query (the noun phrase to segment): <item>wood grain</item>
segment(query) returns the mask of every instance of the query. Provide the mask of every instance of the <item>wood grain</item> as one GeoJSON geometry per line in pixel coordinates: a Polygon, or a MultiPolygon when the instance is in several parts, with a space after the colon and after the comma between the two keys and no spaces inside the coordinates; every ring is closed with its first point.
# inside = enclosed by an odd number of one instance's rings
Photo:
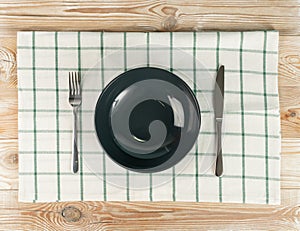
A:
{"type": "Polygon", "coordinates": [[[262,0],[260,1],[253,0],[249,1],[223,1],[219,0],[209,1],[208,0],[202,1],[193,0],[185,1],[161,1],[157,0],[143,1],[142,0],[129,2],[124,0],[106,1],[38,1],[34,0],[10,1],[6,0],[1,2],[0,15],[0,31],[2,36],[7,35],[15,35],[16,31],[21,30],[81,30],[92,31],[96,30],[117,31],[142,31],[189,30],[257,30],[272,29],[279,30],[284,35],[299,35],[300,31],[299,8],[299,2],[295,0],[281,1],[262,0]],[[171,26],[168,20],[172,20],[171,26]]]}
{"type": "Polygon", "coordinates": [[[0,156],[0,190],[3,189],[17,189],[18,187],[18,150],[17,146],[18,146],[17,140],[8,140],[6,141],[0,140],[0,145],[1,149],[0,156]]]}
{"type": "Polygon", "coordinates": [[[2,88],[0,87],[0,136],[0,140],[3,139],[15,139],[18,137],[17,124],[18,116],[17,111],[18,107],[17,102],[17,89],[15,88],[2,88]]]}
{"type": "Polygon", "coordinates": [[[7,88],[16,88],[17,86],[17,82],[16,61],[16,37],[0,37],[0,85],[0,89],[7,88]]]}
{"type": "Polygon", "coordinates": [[[1,0],[0,7],[0,193],[0,230],[155,230],[181,230],[185,229],[202,230],[239,230],[243,229],[266,230],[300,230],[300,174],[299,170],[300,162],[300,25],[300,1],[296,0],[232,0],[228,1],[214,0],[171,0],[130,1],[124,0],[81,1],[67,0],[42,1],[30,0],[1,0]],[[136,31],[197,31],[220,30],[224,31],[239,30],[267,30],[274,29],[280,31],[279,56],[279,85],[282,139],[281,206],[270,206],[206,203],[168,203],[157,202],[153,203],[103,202],[77,202],[55,203],[18,203],[18,197],[17,109],[16,42],[16,31],[21,30],[37,30],[136,31]]]}
{"type": "Polygon", "coordinates": [[[297,191],[283,190],[283,194],[288,194],[283,199],[283,206],[243,205],[237,204],[201,203],[188,203],[180,202],[176,203],[168,202],[136,202],[132,203],[126,202],[72,202],[50,203],[17,203],[17,191],[11,191],[0,191],[0,197],[4,199],[0,203],[0,223],[4,227],[11,230],[120,230],[142,230],[146,229],[171,230],[194,229],[208,230],[215,229],[230,230],[238,228],[240,229],[271,230],[299,230],[299,214],[300,210],[299,197],[291,199],[290,195],[299,192],[297,191]],[[80,218],[75,220],[70,219],[72,215],[66,221],[64,211],[70,207],[80,212],[80,218]]]}
{"type": "MultiPolygon", "coordinates": [[[[294,86],[292,87],[299,86],[300,84],[299,78],[300,74],[300,43],[295,37],[285,36],[280,36],[279,43],[279,70],[278,68],[279,74],[279,84],[281,87],[294,86]]],[[[285,103],[283,100],[281,103],[285,103]]],[[[281,92],[284,93],[284,91],[281,92]]]]}
{"type": "Polygon", "coordinates": [[[300,143],[298,138],[287,138],[282,140],[282,148],[281,146],[282,153],[290,156],[299,154],[300,152],[300,143]]]}
{"type": "Polygon", "coordinates": [[[281,164],[282,168],[281,169],[281,188],[292,189],[296,189],[296,188],[300,189],[300,173],[299,169],[300,159],[300,155],[298,154],[296,155],[282,155],[281,164]]]}
{"type": "Polygon", "coordinates": [[[279,55],[279,84],[280,106],[281,119],[282,135],[283,137],[298,138],[300,137],[300,76],[300,45],[299,41],[293,37],[285,36],[280,36],[279,55]]]}
{"type": "Polygon", "coordinates": [[[280,107],[281,118],[282,136],[286,138],[300,138],[300,110],[299,112],[300,106],[300,95],[299,91],[300,87],[300,44],[295,37],[285,36],[280,36],[279,47],[279,65],[278,69],[279,83],[280,107]]]}

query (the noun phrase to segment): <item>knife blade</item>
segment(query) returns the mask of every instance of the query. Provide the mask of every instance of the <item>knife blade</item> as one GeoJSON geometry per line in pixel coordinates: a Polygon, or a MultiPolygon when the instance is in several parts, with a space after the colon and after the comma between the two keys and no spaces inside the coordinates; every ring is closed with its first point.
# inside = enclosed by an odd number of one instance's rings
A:
{"type": "Polygon", "coordinates": [[[224,98],[224,72],[225,70],[224,65],[221,65],[219,69],[217,74],[214,92],[214,104],[215,124],[216,128],[217,144],[217,153],[216,164],[215,175],[219,177],[223,176],[223,168],[222,147],[222,126],[223,118],[224,98]]]}

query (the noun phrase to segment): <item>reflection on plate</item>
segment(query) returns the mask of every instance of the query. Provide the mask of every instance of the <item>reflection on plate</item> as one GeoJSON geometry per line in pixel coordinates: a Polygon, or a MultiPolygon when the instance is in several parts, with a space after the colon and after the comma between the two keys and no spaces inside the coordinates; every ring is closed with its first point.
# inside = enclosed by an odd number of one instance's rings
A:
{"type": "Polygon", "coordinates": [[[174,74],[168,71],[159,68],[147,67],[142,67],[129,70],[121,74],[109,83],[102,92],[97,103],[95,113],[95,123],[97,135],[102,146],[106,152],[115,162],[124,167],[134,171],[151,173],[165,170],[177,164],[192,148],[198,136],[200,127],[200,109],[196,99],[192,91],[184,81],[174,74]]]}

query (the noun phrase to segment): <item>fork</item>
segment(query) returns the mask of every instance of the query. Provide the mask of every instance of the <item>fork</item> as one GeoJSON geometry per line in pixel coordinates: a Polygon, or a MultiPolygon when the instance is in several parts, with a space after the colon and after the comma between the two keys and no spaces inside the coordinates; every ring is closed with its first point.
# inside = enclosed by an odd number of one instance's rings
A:
{"type": "Polygon", "coordinates": [[[79,72],[69,72],[69,102],[73,109],[73,118],[74,116],[73,124],[72,141],[73,139],[72,150],[72,169],[73,173],[77,173],[78,171],[78,157],[77,136],[77,113],[78,109],[81,104],[82,100],[81,83],[81,77],[79,72]]]}

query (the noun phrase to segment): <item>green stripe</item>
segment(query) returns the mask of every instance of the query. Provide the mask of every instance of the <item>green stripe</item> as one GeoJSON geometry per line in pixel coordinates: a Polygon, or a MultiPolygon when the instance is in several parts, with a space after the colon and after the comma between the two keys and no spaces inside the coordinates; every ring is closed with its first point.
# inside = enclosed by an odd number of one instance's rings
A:
{"type": "MultiPolygon", "coordinates": [[[[83,141],[82,132],[80,132],[80,154],[79,152],[80,158],[80,198],[82,202],[84,199],[84,193],[83,176],[83,160],[82,156],[83,152],[82,141],[83,141]]],[[[78,45],[78,71],[81,75],[81,33],[79,32],[77,33],[78,45]]],[[[82,131],[82,113],[80,109],[80,129],[78,130],[82,131]]]]}
{"type": "MultiPolygon", "coordinates": [[[[127,71],[127,34],[125,31],[123,34],[123,48],[124,56],[123,54],[124,66],[124,71],[127,71]]],[[[129,184],[130,180],[129,172],[130,171],[126,170],[126,197],[127,201],[130,201],[130,182],[129,184]]]]}
{"type": "MultiPolygon", "coordinates": [[[[265,96],[265,94],[263,93],[244,91],[243,92],[235,91],[225,91],[225,93],[234,94],[241,94],[241,93],[245,95],[252,95],[261,96],[265,96]]],[[[278,97],[278,94],[267,94],[267,96],[272,97],[278,97]]]]}
{"type": "MultiPolygon", "coordinates": [[[[57,92],[55,91],[62,92],[68,92],[68,89],[57,89],[57,90],[53,88],[52,89],[48,88],[37,88],[36,90],[37,92],[41,91],[50,92],[57,92]]],[[[22,91],[29,91],[29,92],[33,91],[33,88],[20,88],[17,90],[22,91]]],[[[22,109],[22,110],[26,110],[26,109],[22,109]]],[[[27,110],[31,110],[29,109],[27,109],[27,110]]]]}
{"type": "Polygon", "coordinates": [[[175,172],[176,173],[175,167],[176,166],[172,167],[172,200],[175,201],[176,201],[176,176],[175,172]]]}
{"type": "Polygon", "coordinates": [[[147,35],[146,39],[148,40],[146,42],[147,46],[147,67],[151,66],[150,65],[150,34],[148,31],[147,34],[145,35],[147,35]]]}
{"type": "MultiPolygon", "coordinates": [[[[209,69],[203,68],[197,68],[196,71],[199,72],[210,72],[215,73],[216,69],[214,68],[207,68],[209,69]]],[[[35,69],[38,71],[55,71],[55,68],[47,67],[36,67],[35,69]]],[[[253,74],[262,75],[263,73],[264,72],[248,70],[244,70],[242,71],[246,74],[253,74]]],[[[76,71],[79,69],[73,68],[63,67],[59,67],[58,70],[61,71],[76,71]]],[[[173,68],[174,71],[180,71],[192,72],[195,71],[191,68],[177,68],[175,69],[173,68]]],[[[97,68],[81,68],[81,71],[85,71],[83,72],[90,71],[99,71],[102,69],[95,67],[97,68]]],[[[114,68],[110,68],[106,67],[105,70],[110,71],[116,71],[120,72],[124,70],[123,68],[117,68],[119,67],[114,68]]],[[[226,68],[226,72],[231,73],[237,73],[241,72],[239,70],[227,69],[226,68]]],[[[275,72],[266,72],[266,75],[269,76],[277,76],[277,73],[275,72]]],[[[18,70],[32,70],[32,68],[30,67],[18,67],[18,70]]]]}
{"type": "MultiPolygon", "coordinates": [[[[146,34],[147,53],[147,67],[151,66],[150,65],[150,34],[148,31],[146,34]]],[[[149,200],[152,201],[153,201],[153,187],[152,189],[153,183],[153,177],[151,172],[149,175],[149,200]]]]}
{"type": "MultiPolygon", "coordinates": [[[[55,154],[56,156],[57,152],[58,151],[53,151],[39,150],[39,154],[47,154],[45,155],[51,154],[55,154]]],[[[86,151],[83,153],[93,155],[98,155],[102,153],[99,151],[86,151]]],[[[73,152],[69,151],[60,151],[61,156],[63,154],[69,155],[73,152]]],[[[19,153],[24,154],[31,154],[34,152],[32,151],[19,151],[19,153]]]]}
{"type": "Polygon", "coordinates": [[[125,31],[123,34],[123,51],[124,57],[123,55],[124,65],[124,71],[127,71],[127,34],[125,31]]]}
{"type": "MultiPolygon", "coordinates": [[[[265,116],[265,113],[255,112],[244,112],[244,115],[248,115],[261,116],[265,116]]],[[[277,113],[268,113],[267,116],[270,117],[278,117],[281,115],[277,113]]],[[[242,114],[239,112],[225,112],[227,113],[223,113],[226,114],[242,114]]]]}
{"type": "MultiPolygon", "coordinates": [[[[197,43],[196,32],[193,32],[193,70],[194,68],[193,77],[193,90],[195,95],[197,96],[197,81],[196,76],[197,78],[196,65],[196,58],[197,56],[196,51],[197,43]]],[[[198,142],[196,142],[195,147],[195,172],[195,179],[196,201],[199,202],[199,174],[198,157],[198,142]]]]}
{"type": "MultiPolygon", "coordinates": [[[[220,32],[217,32],[217,40],[216,55],[216,70],[217,72],[220,66],[219,54],[220,48],[220,32]]],[[[222,177],[220,177],[218,178],[219,186],[219,202],[222,202],[223,199],[221,198],[223,197],[222,192],[222,177]]],[[[222,135],[221,136],[222,138],[222,135]]]]}
{"type": "Polygon", "coordinates": [[[170,60],[169,58],[170,64],[170,71],[173,72],[173,35],[171,31],[169,34],[170,42],[169,40],[170,45],[169,43],[170,47],[170,54],[169,52],[170,60]]]}
{"type": "Polygon", "coordinates": [[[130,171],[126,170],[126,200],[129,201],[130,201],[130,185],[129,172],[130,171]]]}
{"type": "MultiPolygon", "coordinates": [[[[182,47],[176,46],[176,50],[177,49],[188,51],[196,49],[196,50],[203,51],[214,51],[215,49],[216,48],[202,47],[195,47],[197,48],[191,47],[182,47]]],[[[259,54],[263,53],[263,51],[255,49],[244,49],[243,52],[254,53],[259,53],[259,54]]],[[[100,47],[95,46],[93,47],[81,47],[81,50],[98,50],[102,48],[100,47]]],[[[56,48],[54,47],[48,47],[38,46],[34,48],[40,50],[53,50],[56,48]]],[[[239,49],[231,48],[219,48],[219,50],[224,51],[230,51],[234,52],[239,51],[239,49]]],[[[76,50],[79,48],[75,47],[59,47],[59,50],[76,50]]],[[[146,48],[140,47],[136,47],[132,46],[134,47],[128,47],[127,50],[143,50],[146,48]]],[[[105,48],[108,50],[121,50],[124,48],[120,47],[109,47],[109,46],[105,48]]],[[[170,48],[166,47],[153,47],[152,50],[167,50],[170,48]]],[[[18,46],[18,49],[31,49],[31,47],[29,46],[18,46]]],[[[278,52],[276,51],[266,51],[266,54],[278,54],[278,52]]]]}
{"type": "MultiPolygon", "coordinates": [[[[43,113],[56,112],[56,110],[54,109],[36,109],[36,112],[43,113]]],[[[34,109],[20,109],[17,111],[25,113],[27,112],[31,112],[30,113],[34,111],[34,109]]],[[[64,113],[68,114],[73,111],[72,110],[72,109],[61,110],[60,108],[60,113],[64,113]]],[[[82,110],[82,112],[87,113],[94,113],[94,110],[82,110]]]]}
{"type": "Polygon", "coordinates": [[[59,123],[59,93],[58,89],[59,89],[58,62],[58,35],[56,31],[55,34],[55,58],[56,76],[56,139],[57,147],[56,145],[57,157],[57,201],[60,201],[61,199],[60,184],[60,146],[59,123]]]}
{"type": "MultiPolygon", "coordinates": [[[[100,48],[101,64],[101,87],[103,90],[105,86],[104,81],[105,76],[104,75],[104,41],[103,36],[104,32],[102,32],[101,34],[100,32],[101,49],[100,48]]],[[[103,197],[104,201],[107,201],[107,193],[106,176],[106,156],[103,152],[102,164],[103,170],[103,197]]]]}
{"type": "MultiPolygon", "coordinates": [[[[37,130],[19,130],[19,133],[36,133],[34,132],[39,133],[56,133],[56,130],[39,130],[35,129],[37,130]]],[[[81,133],[95,133],[95,131],[91,130],[79,130],[76,132],[81,133]]],[[[65,130],[61,129],[60,132],[61,133],[72,133],[72,130],[65,130]]]]}
{"type": "MultiPolygon", "coordinates": [[[[55,114],[56,110],[54,109],[36,109],[36,112],[43,113],[50,113],[54,112],[55,114]]],[[[244,115],[264,116],[266,115],[265,113],[255,112],[244,112],[244,115]]],[[[33,109],[19,109],[18,112],[27,113],[25,112],[31,113],[35,110],[33,109]]],[[[281,116],[277,113],[267,113],[267,116],[270,117],[278,117],[281,116]]],[[[242,112],[238,112],[232,111],[234,112],[224,112],[224,114],[226,114],[231,115],[236,114],[240,115],[241,113],[242,112]]],[[[94,113],[94,110],[81,110],[83,114],[84,113],[94,113]]],[[[60,108],[60,113],[69,113],[73,111],[71,110],[61,110],[60,108]]],[[[213,111],[203,111],[202,109],[201,113],[204,114],[209,113],[213,113],[213,111]]]]}
{"type": "MultiPolygon", "coordinates": [[[[173,34],[171,31],[169,34],[170,39],[169,43],[170,42],[170,52],[169,54],[170,58],[169,62],[170,60],[170,72],[173,72],[173,34]]],[[[176,182],[175,171],[176,173],[175,169],[175,166],[173,166],[172,169],[172,200],[175,201],[176,201],[176,182]]]]}
{"type": "Polygon", "coordinates": [[[243,44],[244,36],[243,32],[241,32],[240,49],[240,90],[241,92],[240,97],[241,115],[241,119],[242,137],[242,196],[243,194],[242,199],[244,204],[246,200],[246,196],[245,194],[246,190],[245,183],[245,137],[244,114],[244,108],[243,85],[243,44]]]}
{"type": "Polygon", "coordinates": [[[149,185],[150,183],[149,192],[149,200],[152,201],[153,201],[153,187],[152,189],[153,185],[153,176],[151,172],[149,175],[149,185]]]}
{"type": "MultiPolygon", "coordinates": [[[[260,155],[255,155],[249,154],[245,154],[244,157],[251,158],[259,158],[264,159],[267,157],[260,155]]],[[[223,156],[238,157],[242,157],[242,154],[228,154],[226,153],[222,155],[225,155],[223,156]]],[[[278,156],[270,156],[272,157],[268,157],[268,159],[278,160],[281,158],[278,156]]]]}
{"type": "MultiPolygon", "coordinates": [[[[278,94],[266,93],[265,95],[264,93],[244,91],[243,94],[246,95],[266,96],[271,97],[278,97],[278,94]]],[[[68,89],[43,88],[37,88],[36,91],[41,92],[57,92],[55,91],[64,92],[68,92],[68,89]]],[[[197,89],[193,91],[197,93],[212,93],[215,91],[213,90],[203,90],[197,89]]],[[[101,90],[97,89],[83,89],[83,92],[101,92],[101,90]]],[[[225,91],[225,93],[230,94],[241,94],[241,92],[239,91],[225,91]]],[[[19,88],[19,91],[33,91],[33,89],[31,88],[19,88]]],[[[194,71],[197,72],[196,68],[194,71]]],[[[57,68],[56,71],[58,71],[57,68]]],[[[101,71],[102,73],[102,68],[101,71]]]]}
{"type": "MultiPolygon", "coordinates": [[[[277,139],[281,137],[277,135],[271,135],[265,134],[267,135],[259,134],[243,133],[233,133],[225,132],[221,134],[224,134],[222,135],[237,136],[242,136],[240,135],[247,137],[245,136],[250,137],[267,138],[265,137],[277,139]]],[[[200,134],[212,135],[216,134],[213,132],[200,132],[200,134]]]]}
{"type": "Polygon", "coordinates": [[[220,32],[217,32],[217,39],[216,54],[216,67],[215,71],[219,71],[218,70],[220,66],[219,56],[220,46],[220,32]]]}
{"type": "MultiPolygon", "coordinates": [[[[197,154],[199,156],[215,156],[215,153],[211,153],[203,152],[205,153],[200,152],[194,153],[196,152],[190,152],[186,155],[195,155],[197,154]]],[[[264,159],[266,158],[265,154],[261,155],[259,155],[245,154],[245,157],[250,158],[257,158],[264,159]]],[[[97,155],[102,154],[100,155],[105,155],[105,153],[97,151],[85,151],[84,154],[87,155],[97,155]]],[[[39,151],[39,155],[42,155],[57,154],[57,151],[49,151],[41,150],[43,151],[39,151]]],[[[238,158],[242,157],[242,154],[230,153],[223,153],[224,156],[232,157],[236,157],[238,158]]],[[[20,154],[26,154],[30,155],[35,151],[19,151],[20,154]]],[[[60,155],[70,155],[71,153],[71,151],[60,151],[60,155]]],[[[268,159],[278,160],[281,158],[278,156],[267,156],[268,159]]],[[[196,176],[196,173],[195,174],[196,176]]]]}
{"type": "MultiPolygon", "coordinates": [[[[106,178],[106,155],[103,151],[102,155],[103,153],[102,161],[103,161],[102,165],[103,163],[103,200],[106,201],[107,201],[107,193],[106,178]]],[[[86,155],[86,152],[85,153],[86,155]]]]}
{"type": "MultiPolygon", "coordinates": [[[[243,94],[246,95],[252,95],[261,96],[265,96],[265,94],[264,93],[256,92],[247,91],[243,91],[243,94]]],[[[214,91],[214,89],[210,90],[206,89],[207,90],[201,89],[196,89],[197,94],[198,92],[203,93],[213,93],[214,91]]],[[[229,91],[224,91],[224,93],[231,94],[236,94],[240,95],[241,93],[241,91],[237,91],[231,90],[229,91]]],[[[272,97],[278,97],[278,94],[266,93],[267,96],[272,97]]]]}
{"type": "Polygon", "coordinates": [[[36,76],[35,57],[35,32],[32,32],[32,63],[33,81],[33,109],[34,107],[33,116],[33,120],[34,126],[33,130],[34,142],[34,183],[34,201],[35,203],[38,199],[38,190],[37,171],[37,135],[36,130],[37,130],[36,111],[36,90],[35,92],[36,86],[36,76]]]}
{"type": "MultiPolygon", "coordinates": [[[[264,49],[263,58],[263,69],[264,75],[263,73],[264,88],[265,98],[264,96],[265,115],[265,134],[268,134],[268,119],[267,115],[268,105],[267,96],[266,91],[267,93],[266,73],[265,75],[266,69],[266,51],[267,37],[267,33],[265,30],[264,35],[264,46],[263,51],[264,49]]],[[[268,138],[266,135],[265,144],[265,157],[266,155],[265,164],[266,186],[266,204],[269,204],[269,183],[268,179],[269,175],[268,152],[269,152],[268,147],[268,138]]]]}
{"type": "MultiPolygon", "coordinates": [[[[41,92],[57,92],[55,91],[64,92],[68,92],[68,89],[64,89],[46,88],[37,88],[36,91],[41,92]]],[[[252,95],[263,96],[267,95],[269,97],[278,97],[278,94],[265,93],[267,94],[256,92],[248,92],[246,91],[242,93],[246,95],[252,95]]],[[[214,90],[203,90],[197,89],[193,92],[200,93],[198,92],[205,93],[213,93],[214,90]]],[[[101,90],[97,89],[83,89],[83,92],[101,92],[101,90]]],[[[241,92],[239,91],[225,91],[225,93],[230,94],[241,94],[241,92]]],[[[30,88],[20,88],[19,91],[31,91],[34,89],[30,88]]],[[[194,71],[197,72],[196,68],[194,71]]],[[[58,71],[57,68],[56,71],[58,71]]],[[[102,68],[101,71],[102,73],[102,68]]]]}
{"type": "MultiPolygon", "coordinates": [[[[244,177],[247,179],[257,180],[261,180],[265,181],[267,179],[270,181],[280,181],[280,178],[269,178],[257,176],[248,176],[250,175],[244,177]]],[[[232,179],[240,179],[243,178],[239,175],[225,175],[221,178],[232,179]]],[[[172,177],[173,173],[158,173],[154,175],[156,176],[161,177],[172,177]]],[[[39,175],[50,176],[56,176],[56,172],[39,172],[39,175]]],[[[98,172],[92,173],[93,172],[88,172],[84,175],[88,177],[88,176],[95,177],[95,174],[99,175],[103,175],[103,172],[98,172]]],[[[183,177],[192,178],[196,176],[193,174],[180,174],[176,177],[183,177]]],[[[217,177],[213,174],[199,174],[199,177],[205,177],[214,178],[217,177]]],[[[71,172],[70,171],[66,172],[60,172],[61,176],[71,176],[75,175],[71,172]]],[[[106,173],[107,176],[124,176],[124,174],[122,173],[106,173]]],[[[34,173],[30,172],[19,172],[20,175],[29,176],[34,175],[34,173]]],[[[144,174],[136,174],[133,176],[138,177],[144,177],[144,174]]]]}
{"type": "MultiPolygon", "coordinates": [[[[265,134],[267,135],[261,134],[245,133],[241,133],[225,132],[221,134],[223,135],[236,136],[240,136],[242,135],[250,137],[267,138],[265,137],[277,139],[281,137],[278,135],[271,135],[265,134]]],[[[54,133],[57,131],[55,130],[19,130],[19,133],[35,133],[33,132],[40,133],[54,133]]],[[[215,135],[215,132],[211,131],[202,131],[198,134],[207,135],[215,135]]],[[[94,130],[83,130],[81,131],[77,131],[78,133],[89,134],[95,133],[94,132],[94,130]]],[[[72,130],[60,130],[60,133],[72,133],[72,130]]]]}

